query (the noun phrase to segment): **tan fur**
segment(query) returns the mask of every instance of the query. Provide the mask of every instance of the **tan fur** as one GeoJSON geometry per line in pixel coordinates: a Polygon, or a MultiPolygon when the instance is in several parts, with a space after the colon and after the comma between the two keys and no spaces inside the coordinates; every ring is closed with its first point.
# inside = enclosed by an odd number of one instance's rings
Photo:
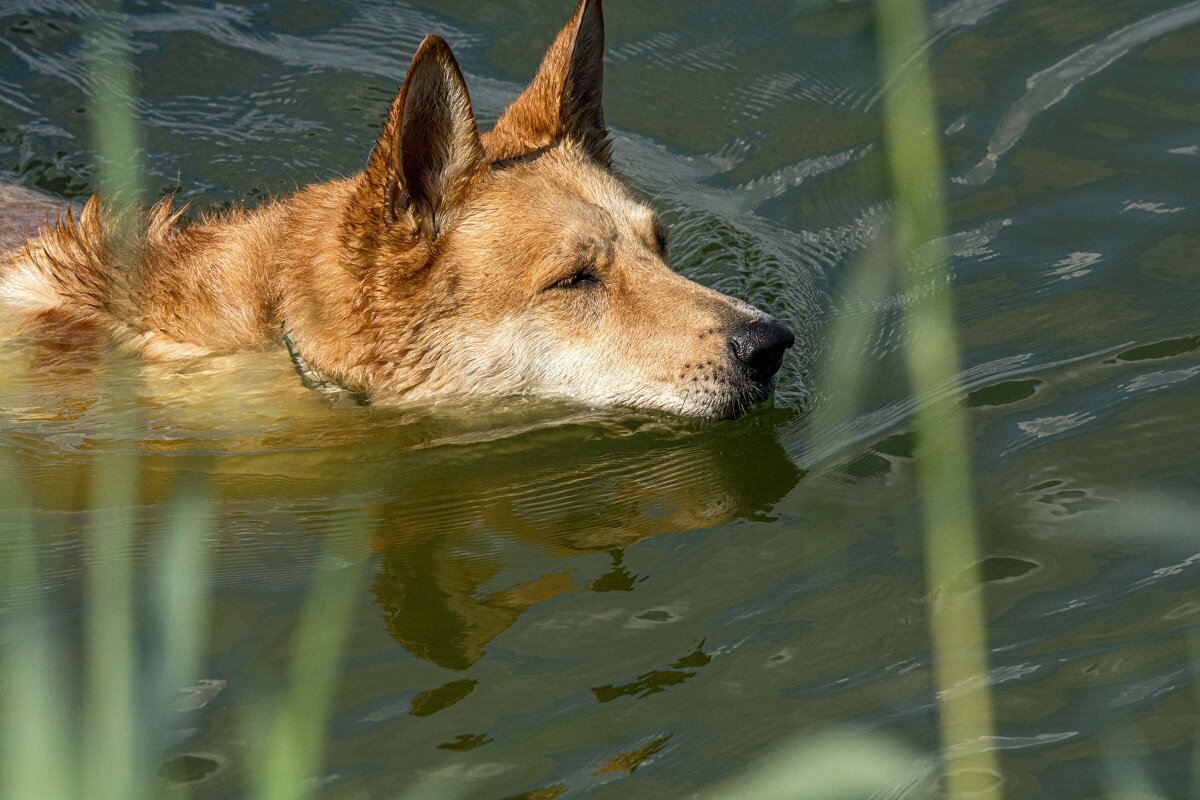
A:
{"type": "Polygon", "coordinates": [[[464,82],[447,44],[433,36],[421,44],[364,171],[352,178],[314,185],[258,208],[208,215],[184,226],[169,200],[138,216],[92,196],[76,219],[71,213],[0,258],[0,306],[24,328],[91,324],[125,349],[152,359],[170,359],[276,346],[285,325],[308,364],[346,387],[379,401],[419,399],[450,393],[553,392],[593,403],[631,405],[700,416],[733,416],[764,394],[761,386],[749,386],[728,353],[731,327],[766,316],[742,303],[682,278],[666,266],[662,226],[625,180],[612,171],[601,103],[603,24],[599,0],[584,0],[551,47],[535,79],[487,134],[479,135],[464,82]],[[582,274],[598,279],[568,283],[582,274]]]}

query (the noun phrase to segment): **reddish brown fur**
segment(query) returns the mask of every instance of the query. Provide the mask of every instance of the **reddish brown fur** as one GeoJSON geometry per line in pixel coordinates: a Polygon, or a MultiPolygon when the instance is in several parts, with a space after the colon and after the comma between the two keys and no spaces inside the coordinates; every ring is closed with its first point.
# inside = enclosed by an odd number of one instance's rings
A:
{"type": "Polygon", "coordinates": [[[70,213],[0,260],[0,306],[13,310],[23,326],[44,326],[49,316],[99,328],[114,342],[147,358],[170,359],[277,345],[285,325],[308,364],[346,387],[382,399],[417,398],[452,392],[497,393],[536,390],[569,394],[592,402],[629,404],[704,416],[729,416],[764,395],[731,366],[725,337],[731,326],[765,317],[749,306],[683,279],[665,267],[661,224],[613,170],[601,104],[603,24],[599,0],[583,0],[552,45],[532,83],[511,105],[491,132],[479,136],[464,81],[446,43],[433,36],[421,44],[364,171],[352,178],[317,184],[258,208],[208,215],[185,227],[168,200],[137,219],[92,197],[75,220],[70,213]]]}

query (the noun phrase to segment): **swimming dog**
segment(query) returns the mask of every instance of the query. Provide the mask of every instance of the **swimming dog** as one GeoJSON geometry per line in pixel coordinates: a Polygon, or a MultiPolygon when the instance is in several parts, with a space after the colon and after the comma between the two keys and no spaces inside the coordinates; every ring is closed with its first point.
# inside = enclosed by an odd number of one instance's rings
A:
{"type": "Polygon", "coordinates": [[[614,167],[602,106],[604,32],[601,0],[581,0],[530,83],[487,133],[480,133],[463,77],[446,41],[431,34],[419,46],[364,169],[353,177],[315,184],[259,207],[204,215],[187,224],[168,198],[141,215],[93,195],[77,215],[68,214],[0,255],[0,308],[24,330],[92,330],[126,351],[162,361],[286,344],[307,384],[340,387],[377,402],[419,400],[457,394],[553,393],[591,404],[629,406],[705,418],[735,418],[771,394],[785,350],[795,341],[789,327],[749,305],[684,278],[668,266],[668,232],[663,222],[614,167]]]}

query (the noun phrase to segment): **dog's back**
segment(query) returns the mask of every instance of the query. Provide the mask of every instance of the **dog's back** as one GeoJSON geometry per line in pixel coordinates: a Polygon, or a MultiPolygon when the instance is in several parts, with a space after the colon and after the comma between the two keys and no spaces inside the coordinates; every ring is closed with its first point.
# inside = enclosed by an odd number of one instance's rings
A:
{"type": "MultiPolygon", "coordinates": [[[[49,332],[68,326],[87,325],[124,349],[153,358],[174,358],[261,347],[270,341],[277,326],[275,273],[296,257],[275,247],[281,231],[290,230],[289,218],[300,217],[312,229],[314,222],[286,205],[269,203],[251,212],[238,208],[219,214],[204,215],[188,225],[178,225],[187,207],[175,207],[167,197],[148,210],[102,202],[97,194],[79,208],[25,189],[3,186],[0,191],[0,324],[16,333],[49,332]]],[[[324,210],[317,201],[316,215],[324,210]]]]}

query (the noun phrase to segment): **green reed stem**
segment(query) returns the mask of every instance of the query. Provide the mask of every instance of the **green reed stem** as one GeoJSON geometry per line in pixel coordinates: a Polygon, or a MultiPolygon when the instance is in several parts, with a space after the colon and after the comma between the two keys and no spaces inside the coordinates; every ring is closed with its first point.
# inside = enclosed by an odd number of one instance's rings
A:
{"type": "MultiPolygon", "coordinates": [[[[85,792],[91,800],[129,800],[143,795],[143,722],[138,712],[132,549],[134,541],[137,459],[133,444],[137,427],[135,394],[116,368],[105,399],[111,411],[101,419],[111,440],[109,446],[101,448],[92,479],[92,528],[87,539],[88,561],[85,634],[86,696],[82,764],[85,792]]],[[[94,147],[98,159],[100,188],[105,194],[131,204],[138,200],[140,181],[137,162],[134,76],[116,3],[100,2],[86,24],[85,62],[92,85],[94,147]]]]}
{"type": "Polygon", "coordinates": [[[83,776],[89,800],[127,800],[140,796],[139,762],[142,722],[137,713],[135,639],[132,548],[134,541],[137,459],[133,446],[136,428],[135,399],[127,381],[112,380],[107,388],[108,413],[100,417],[110,441],[101,448],[93,470],[90,503],[93,522],[86,538],[87,569],[85,603],[85,679],[86,695],[83,756],[83,776]]]}
{"type": "MultiPolygon", "coordinates": [[[[255,761],[257,765],[254,797],[258,800],[297,800],[311,793],[310,781],[322,764],[326,729],[333,698],[339,666],[352,625],[354,605],[362,590],[366,572],[365,553],[351,552],[341,554],[329,551],[317,566],[315,579],[306,601],[295,637],[289,687],[279,707],[260,729],[266,736],[255,761]]],[[[342,550],[354,550],[349,545],[342,550]]]]}
{"type": "Polygon", "coordinates": [[[172,698],[198,678],[209,619],[208,581],[210,561],[209,534],[213,527],[213,503],[206,490],[207,478],[184,478],[179,492],[172,502],[168,523],[154,563],[159,654],[157,695],[152,699],[157,708],[157,729],[165,734],[172,698]]]}
{"type": "Polygon", "coordinates": [[[984,610],[978,570],[977,535],[972,502],[967,428],[958,385],[960,368],[951,295],[944,194],[945,180],[938,143],[937,117],[931,79],[923,48],[927,38],[924,4],[921,0],[875,0],[882,75],[889,85],[883,101],[884,136],[895,207],[895,224],[902,285],[909,299],[905,309],[907,363],[917,405],[918,468],[925,527],[927,577],[930,585],[932,646],[948,797],[1000,798],[999,772],[992,746],[993,725],[984,610]]]}
{"type": "Polygon", "coordinates": [[[891,796],[900,787],[912,786],[919,781],[924,766],[917,755],[892,739],[872,734],[835,733],[813,737],[805,737],[783,744],[746,773],[702,795],[707,800],[842,800],[891,796]]]}
{"type": "Polygon", "coordinates": [[[73,778],[66,729],[66,705],[54,665],[59,662],[46,627],[40,594],[35,530],[23,478],[7,447],[0,447],[0,544],[5,555],[0,564],[0,622],[0,786],[2,800],[66,800],[73,797],[73,778]]]}
{"type": "MultiPolygon", "coordinates": [[[[205,620],[207,504],[201,492],[184,490],[175,504],[155,566],[158,571],[158,635],[153,665],[140,662],[136,647],[138,621],[134,606],[134,557],[138,471],[137,369],[111,357],[102,370],[106,379],[100,399],[106,411],[100,417],[102,440],[92,477],[92,527],[87,538],[85,653],[85,700],[81,754],[83,794],[91,800],[126,800],[149,795],[148,767],[154,755],[151,730],[160,730],[167,720],[165,703],[196,671],[205,620]],[[138,691],[142,678],[151,679],[151,689],[138,691]]],[[[85,62],[91,90],[93,148],[97,156],[97,186],[103,196],[125,208],[135,208],[143,191],[138,156],[135,73],[130,60],[125,21],[118,0],[97,0],[85,22],[85,62]]],[[[134,215],[118,212],[121,244],[126,245],[134,215]]],[[[111,253],[114,258],[133,251],[122,248],[111,253]]],[[[117,269],[129,269],[132,264],[114,264],[117,269]]]]}
{"type": "Polygon", "coordinates": [[[134,204],[139,200],[142,188],[139,161],[136,110],[134,106],[137,90],[134,71],[130,62],[123,20],[119,13],[119,3],[108,0],[98,0],[85,26],[85,62],[92,87],[92,102],[91,106],[93,146],[97,156],[97,184],[107,198],[120,198],[125,203],[134,204]]]}
{"type": "Polygon", "coordinates": [[[893,288],[894,272],[891,260],[892,247],[875,242],[854,265],[849,272],[842,292],[843,302],[833,316],[827,339],[829,346],[821,367],[821,380],[824,393],[829,400],[818,405],[811,427],[812,432],[811,460],[818,462],[837,451],[840,436],[845,433],[861,405],[868,378],[868,362],[859,355],[867,352],[881,316],[880,308],[893,288]]]}
{"type": "MultiPolygon", "coordinates": [[[[1189,663],[1192,681],[1192,696],[1194,707],[1200,711],[1200,625],[1190,631],[1188,638],[1189,663]]],[[[1192,796],[1200,799],[1200,713],[1195,713],[1194,718],[1194,732],[1192,762],[1192,796]]]]}

